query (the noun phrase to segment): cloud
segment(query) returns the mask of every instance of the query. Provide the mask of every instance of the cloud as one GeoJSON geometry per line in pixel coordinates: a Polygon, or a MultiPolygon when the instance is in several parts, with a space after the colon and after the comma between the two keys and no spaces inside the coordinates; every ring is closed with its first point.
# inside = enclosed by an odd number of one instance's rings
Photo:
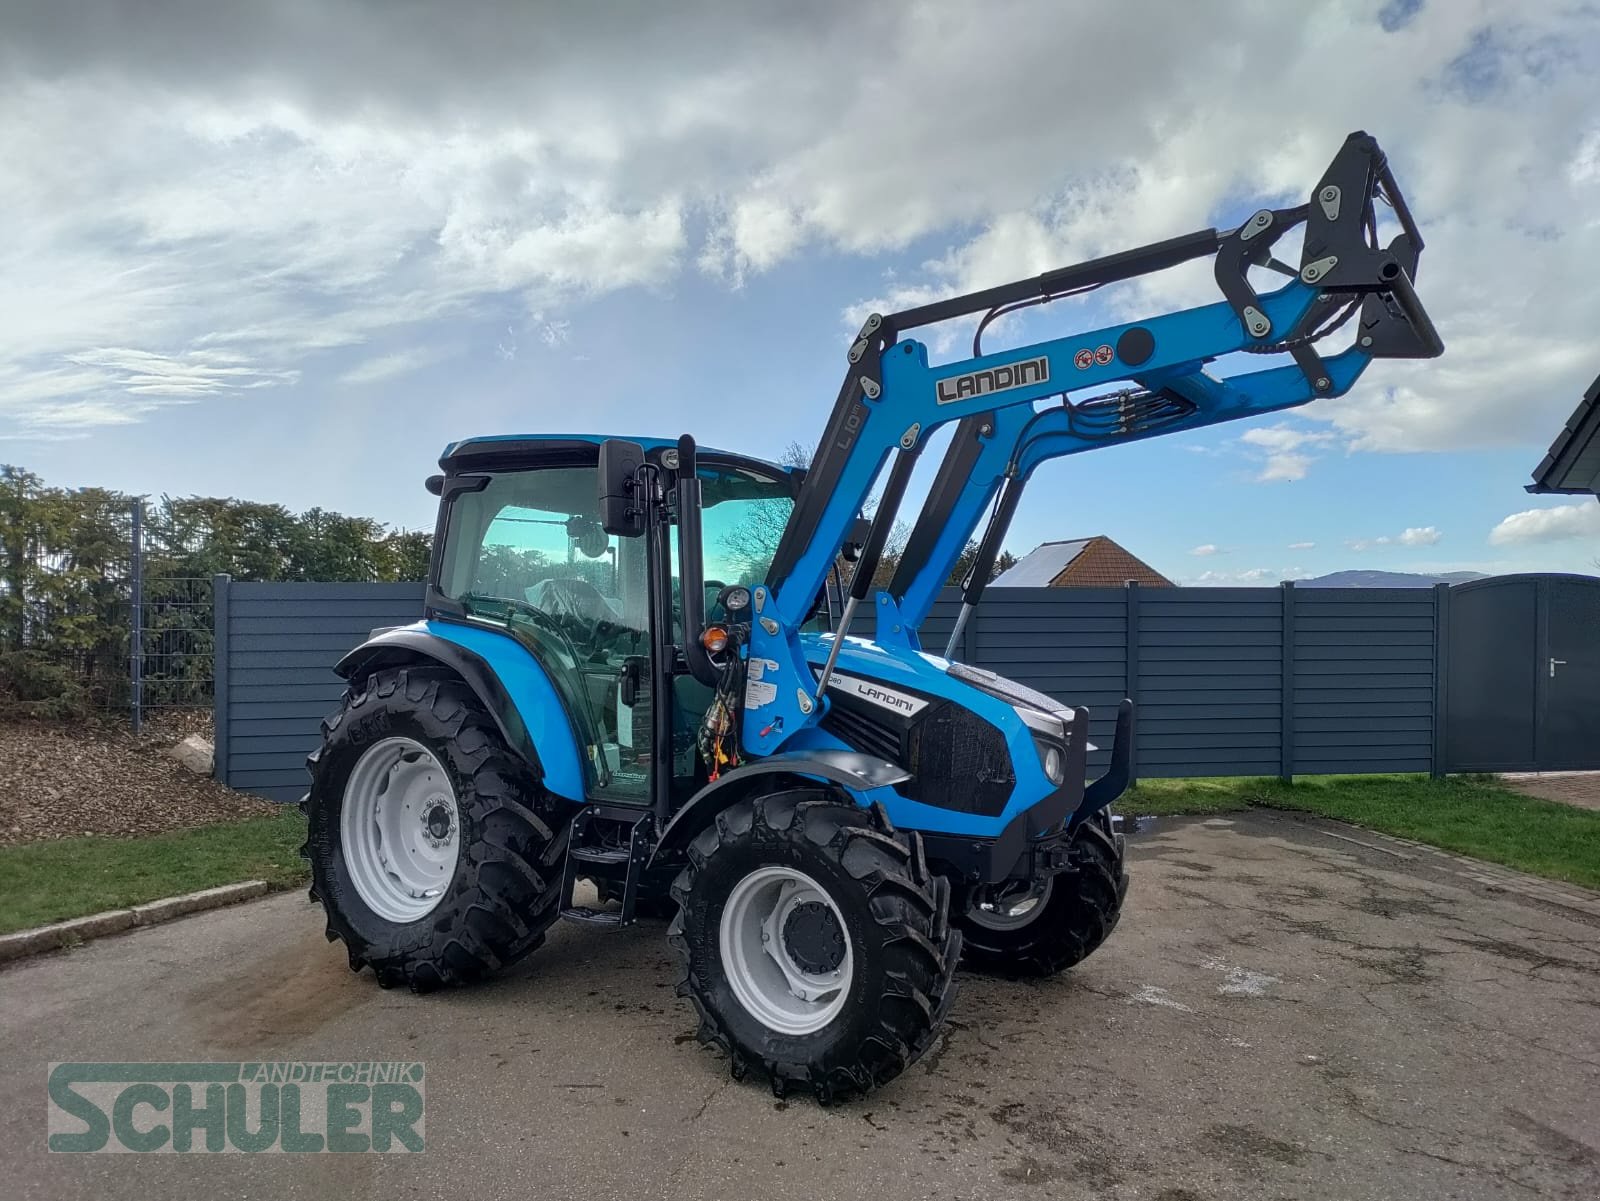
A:
{"type": "Polygon", "coordinates": [[[339,378],[341,383],[349,385],[366,385],[386,381],[400,377],[439,361],[447,352],[437,348],[414,348],[367,359],[346,371],[339,378]]]}
{"type": "Polygon", "coordinates": [[[544,345],[552,349],[565,345],[570,340],[570,322],[563,320],[544,321],[541,315],[536,315],[535,319],[540,322],[539,329],[539,338],[544,345]]]}
{"type": "Polygon", "coordinates": [[[1221,553],[1219,547],[1214,544],[1204,544],[1195,547],[1189,552],[1191,555],[1199,557],[1207,557],[1214,556],[1221,553]]]}
{"type": "MultiPolygon", "coordinates": [[[[669,291],[691,271],[733,286],[802,257],[825,263],[911,252],[921,264],[896,275],[889,298],[931,298],[1239,218],[1257,198],[1301,200],[1346,132],[1369,119],[1371,96],[1384,97],[1378,129],[1429,238],[1420,284],[1450,348],[1437,364],[1377,363],[1353,393],[1305,410],[1333,441],[1249,442],[1265,481],[1302,479],[1319,450],[1395,451],[1525,443],[1567,412],[1585,380],[1600,299],[1588,276],[1600,253],[1599,32],[1583,6],[1358,0],[1338,6],[1180,5],[1144,0],[1096,8],[1017,0],[1005,18],[958,0],[821,1],[761,10],[720,0],[676,4],[400,6],[357,0],[219,6],[172,0],[129,18],[119,0],[86,0],[8,15],[0,57],[0,195],[6,196],[7,236],[0,248],[0,376],[25,380],[0,413],[15,428],[138,418],[161,404],[226,395],[242,377],[208,376],[198,392],[132,392],[129,370],[77,362],[98,347],[123,347],[184,363],[199,351],[236,355],[267,386],[287,385],[331,347],[395,345],[441,319],[505,321],[506,303],[533,314],[627,288],[669,291]],[[1337,94],[1306,84],[1331,61],[1342,64],[1337,94]],[[1282,136],[1261,137],[1263,112],[1282,136]]],[[[1112,311],[1134,313],[1216,298],[1204,264],[1105,293],[1112,311]]],[[[1085,313],[1064,303],[1046,310],[1057,330],[1085,313]]]]}
{"type": "Polygon", "coordinates": [[[1335,440],[1335,435],[1325,431],[1309,430],[1283,423],[1268,427],[1249,429],[1241,435],[1239,441],[1247,447],[1263,453],[1263,466],[1256,478],[1258,482],[1295,481],[1305,478],[1310,466],[1315,460],[1315,456],[1305,453],[1303,448],[1325,444],[1335,440]]]}
{"type": "Polygon", "coordinates": [[[1346,546],[1353,551],[1362,552],[1370,549],[1397,546],[1415,547],[1437,545],[1442,539],[1442,533],[1434,526],[1425,527],[1408,527],[1396,536],[1385,535],[1367,539],[1346,540],[1346,546]]]}
{"type": "Polygon", "coordinates": [[[1188,579],[1187,583],[1202,586],[1260,586],[1274,583],[1283,578],[1288,578],[1287,569],[1280,571],[1259,567],[1231,572],[1208,570],[1188,579]]]}
{"type": "Polygon", "coordinates": [[[1508,545],[1550,542],[1583,538],[1600,538],[1600,504],[1585,499],[1574,503],[1523,511],[1509,515],[1496,525],[1487,537],[1491,545],[1508,545]]]}
{"type": "Polygon", "coordinates": [[[132,424],[154,410],[236,392],[293,384],[300,378],[298,370],[270,366],[235,352],[203,347],[170,355],[122,347],[95,347],[61,355],[54,363],[40,363],[38,355],[7,362],[0,358],[0,417],[32,437],[50,429],[82,431],[91,427],[132,424]]]}
{"type": "Polygon", "coordinates": [[[1288,544],[1288,549],[1295,550],[1306,550],[1314,548],[1317,544],[1313,541],[1299,541],[1288,544]]]}

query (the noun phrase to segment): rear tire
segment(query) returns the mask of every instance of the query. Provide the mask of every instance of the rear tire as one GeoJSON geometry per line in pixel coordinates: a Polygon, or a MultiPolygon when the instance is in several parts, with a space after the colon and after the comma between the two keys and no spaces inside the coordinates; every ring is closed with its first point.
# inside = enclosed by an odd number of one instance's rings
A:
{"type": "Polygon", "coordinates": [[[822,1104],[864,1094],[901,1073],[931,1045],[955,995],[960,936],[948,922],[948,883],[928,872],[915,837],[903,840],[845,797],[813,787],[735,802],[693,841],[672,892],[681,907],[668,936],[686,964],[678,992],[692,1000],[699,1017],[698,1039],[727,1053],[735,1080],[752,1068],[767,1078],[779,1098],[794,1088],[810,1091],[822,1104]],[[814,1001],[783,992],[796,969],[803,973],[800,989],[824,981],[814,1001]],[[740,922],[759,921],[764,911],[769,915],[761,930],[775,929],[779,952],[740,922]]]}
{"type": "Polygon", "coordinates": [[[321,903],[327,916],[327,938],[345,942],[353,972],[370,965],[383,988],[404,984],[419,992],[473,982],[517,961],[536,948],[556,917],[570,815],[537,784],[527,765],[507,749],[492,720],[468,685],[439,668],[405,667],[379,671],[352,686],[339,710],[323,722],[323,746],[306,761],[314,782],[304,804],[309,834],[302,852],[312,865],[311,899],[321,903]],[[389,860],[429,855],[429,834],[441,848],[437,889],[415,890],[412,873],[389,860]],[[393,808],[418,796],[416,806],[433,805],[433,824],[416,846],[405,845],[411,826],[393,824],[393,808]],[[386,796],[381,780],[387,767],[404,779],[408,765],[422,764],[430,773],[421,788],[386,796]],[[368,813],[382,813],[383,834],[363,845],[368,813]],[[347,804],[368,806],[351,818],[347,804]]]}
{"type": "Polygon", "coordinates": [[[1014,918],[981,909],[971,893],[957,922],[964,935],[963,966],[980,971],[1009,976],[1047,977],[1076,965],[1102,945],[1118,923],[1129,880],[1124,864],[1124,838],[1113,833],[1109,814],[1101,811],[1079,826],[1069,851],[1069,870],[1044,882],[1046,887],[1026,912],[1014,918]]]}

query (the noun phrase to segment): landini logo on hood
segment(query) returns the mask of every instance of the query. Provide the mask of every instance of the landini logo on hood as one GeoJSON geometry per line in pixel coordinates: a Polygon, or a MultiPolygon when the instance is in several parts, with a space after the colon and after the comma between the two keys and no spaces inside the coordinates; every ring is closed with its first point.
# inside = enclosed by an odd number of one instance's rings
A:
{"type": "Polygon", "coordinates": [[[865,700],[910,716],[917,714],[929,703],[926,699],[897,692],[883,684],[835,672],[829,679],[829,688],[839,688],[865,700]]]}

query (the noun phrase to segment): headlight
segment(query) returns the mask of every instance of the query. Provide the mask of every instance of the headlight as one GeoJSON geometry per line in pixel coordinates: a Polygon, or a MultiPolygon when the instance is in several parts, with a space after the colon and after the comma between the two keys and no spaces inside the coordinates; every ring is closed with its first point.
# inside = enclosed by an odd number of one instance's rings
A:
{"type": "Polygon", "coordinates": [[[1015,710],[1031,731],[1042,769],[1053,784],[1058,787],[1063,783],[1065,766],[1063,740],[1067,735],[1067,728],[1061,717],[1026,706],[1016,705],[1015,710]]]}
{"type": "Polygon", "coordinates": [[[1059,746],[1039,740],[1035,740],[1039,751],[1043,770],[1052,783],[1058,787],[1064,783],[1064,757],[1059,746]]]}

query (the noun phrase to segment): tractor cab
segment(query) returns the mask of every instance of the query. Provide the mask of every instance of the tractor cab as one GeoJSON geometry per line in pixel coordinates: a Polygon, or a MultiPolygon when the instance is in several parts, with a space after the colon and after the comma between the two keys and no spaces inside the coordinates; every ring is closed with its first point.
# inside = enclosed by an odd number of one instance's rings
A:
{"type": "MultiPolygon", "coordinates": [[[[600,440],[579,435],[468,439],[448,447],[440,461],[445,473],[429,482],[441,495],[437,565],[429,590],[427,617],[505,631],[532,656],[557,692],[582,755],[581,799],[647,806],[660,799],[668,811],[707,777],[696,747],[696,730],[713,699],[713,688],[695,677],[682,651],[685,609],[676,524],[665,523],[654,537],[628,537],[606,532],[599,511],[600,440]]],[[[791,512],[804,471],[708,449],[698,455],[701,561],[689,609],[698,621],[723,621],[722,596],[761,583],[791,512]]],[[[635,442],[669,493],[675,488],[677,443],[646,439],[635,442]]]]}

